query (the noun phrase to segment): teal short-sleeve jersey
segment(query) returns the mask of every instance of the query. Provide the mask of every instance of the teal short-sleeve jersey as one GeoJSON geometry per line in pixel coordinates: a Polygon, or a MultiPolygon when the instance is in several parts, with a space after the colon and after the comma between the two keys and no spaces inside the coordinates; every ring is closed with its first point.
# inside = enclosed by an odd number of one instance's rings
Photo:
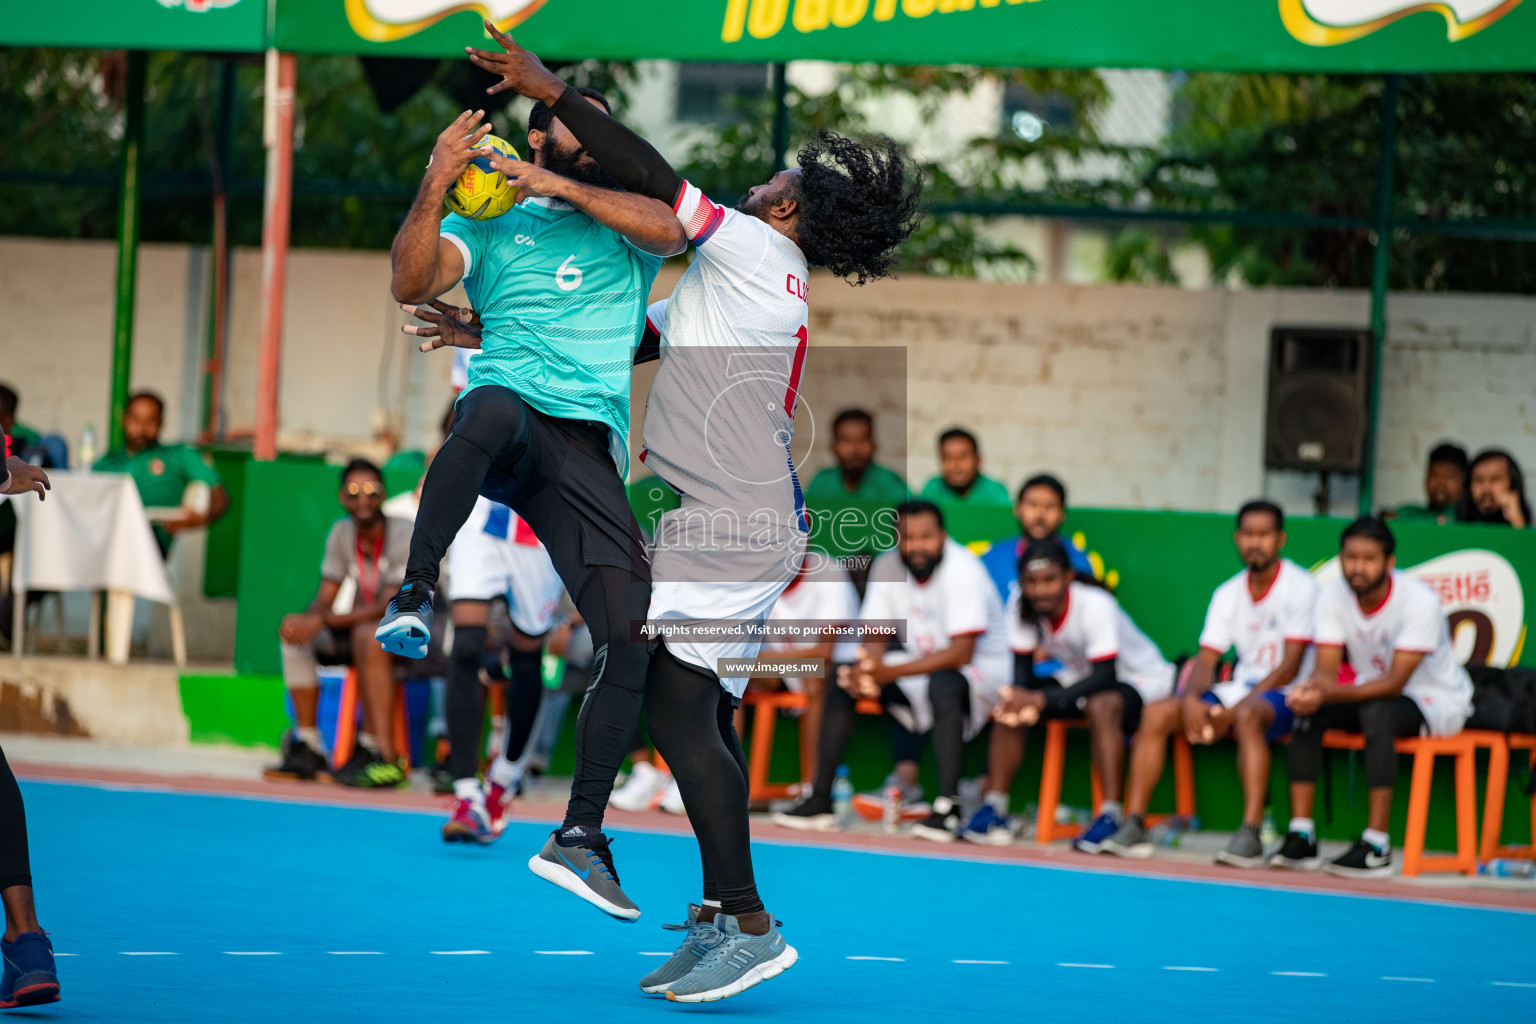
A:
{"type": "Polygon", "coordinates": [[[627,475],[630,385],[633,354],[641,336],[650,289],[662,259],[633,247],[620,235],[562,201],[530,197],[499,218],[476,221],[449,214],[442,222],[441,233],[460,248],[465,262],[464,288],[484,322],[482,349],[469,361],[466,392],[489,384],[507,387],[539,411],[556,418],[600,421],[610,427],[616,466],[627,475]]]}

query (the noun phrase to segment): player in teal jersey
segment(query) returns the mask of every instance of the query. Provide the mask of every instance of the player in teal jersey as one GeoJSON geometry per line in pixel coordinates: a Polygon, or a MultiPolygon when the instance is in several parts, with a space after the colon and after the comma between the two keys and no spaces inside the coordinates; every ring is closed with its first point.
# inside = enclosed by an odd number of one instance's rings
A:
{"type": "MultiPolygon", "coordinates": [[[[432,598],[442,557],[481,494],[515,509],[539,537],[593,636],[593,676],[577,722],[577,770],[565,821],[555,836],[561,854],[580,864],[589,900],[617,918],[632,920],[640,913],[620,890],[601,825],[607,798],[638,721],[648,657],[645,643],[632,639],[631,624],[646,620],[651,568],[625,492],[631,361],[643,328],[647,295],[662,258],[685,249],[683,229],[666,203],[618,190],[545,104],[535,104],[529,118],[528,146],[534,161],[497,162],[525,197],[511,212],[484,222],[443,215],[443,197],[471,160],[491,153],[475,148],[490,126],[480,124],[484,112],[464,113],[438,137],[420,192],[392,247],[392,292],[400,303],[429,302],[461,281],[483,319],[482,350],[470,362],[468,385],[459,400],[452,430],[435,457],[424,482],[405,580],[375,635],[388,651],[422,658],[430,635],[432,598]]],[[[607,100],[587,89],[586,100],[606,112],[607,100]]]]}

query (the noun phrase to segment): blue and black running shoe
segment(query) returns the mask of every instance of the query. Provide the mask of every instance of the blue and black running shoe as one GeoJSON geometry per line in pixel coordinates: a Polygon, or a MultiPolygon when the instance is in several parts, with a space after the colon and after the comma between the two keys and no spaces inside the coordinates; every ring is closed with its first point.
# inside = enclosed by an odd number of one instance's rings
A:
{"type": "Polygon", "coordinates": [[[42,932],[21,933],[14,942],[0,941],[0,955],[3,955],[4,967],[0,977],[0,1010],[55,1002],[60,999],[60,988],[51,941],[42,932]]]}
{"type": "Polygon", "coordinates": [[[1104,844],[1119,830],[1120,822],[1119,817],[1109,814],[1100,814],[1083,833],[1073,840],[1072,847],[1080,852],[1096,854],[1105,851],[1104,844]]]}
{"type": "Polygon", "coordinates": [[[415,659],[425,658],[431,635],[433,591],[429,585],[416,582],[406,582],[389,604],[386,612],[374,636],[388,653],[415,659]]]}

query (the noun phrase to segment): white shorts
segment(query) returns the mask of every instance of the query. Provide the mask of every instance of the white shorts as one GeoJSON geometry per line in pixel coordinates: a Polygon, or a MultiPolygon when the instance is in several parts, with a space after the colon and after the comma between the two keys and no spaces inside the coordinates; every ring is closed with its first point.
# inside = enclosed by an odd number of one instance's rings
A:
{"type": "MultiPolygon", "coordinates": [[[[929,675],[899,677],[895,682],[911,706],[905,707],[898,703],[889,706],[888,710],[903,726],[913,733],[924,734],[933,729],[934,717],[928,690],[929,675]]],[[[967,742],[976,736],[988,722],[997,704],[1000,689],[1006,684],[1001,680],[988,678],[973,665],[966,665],[959,670],[968,679],[970,695],[970,713],[966,720],[964,737],[967,742]]],[[[903,652],[891,652],[886,659],[888,663],[898,660],[903,652]]]]}
{"type": "MultiPolygon", "coordinates": [[[[682,507],[665,513],[658,524],[652,556],[653,582],[648,619],[661,625],[670,620],[694,620],[701,623],[765,623],[781,594],[797,573],[804,555],[806,535],[792,526],[770,529],[744,520],[732,513],[703,506],[685,496],[682,507]],[[711,529],[723,536],[750,536],[756,543],[739,546],[709,542],[711,529]]],[[[762,645],[760,637],[694,640],[674,636],[666,638],[666,647],[681,661],[716,674],[721,658],[756,658],[762,645]]],[[[721,685],[737,699],[745,692],[748,676],[720,677],[721,685]]]]}
{"type": "Polygon", "coordinates": [[[509,510],[480,495],[468,520],[457,534],[448,552],[448,600],[491,600],[504,595],[514,626],[528,636],[539,636],[551,629],[564,587],[546,551],[519,518],[509,510]]]}

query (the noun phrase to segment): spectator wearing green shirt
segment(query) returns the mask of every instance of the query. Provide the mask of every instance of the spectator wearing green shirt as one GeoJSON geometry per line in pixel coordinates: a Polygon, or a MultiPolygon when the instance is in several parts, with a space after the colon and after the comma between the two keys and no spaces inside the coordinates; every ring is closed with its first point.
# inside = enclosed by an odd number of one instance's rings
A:
{"type": "MultiPolygon", "coordinates": [[[[36,461],[33,457],[33,450],[41,440],[41,434],[36,430],[17,421],[16,417],[19,407],[19,394],[7,384],[0,384],[0,431],[11,439],[11,453],[27,461],[36,461]]],[[[45,456],[42,464],[52,465],[46,457],[46,453],[41,453],[45,456]]]]}
{"type": "Polygon", "coordinates": [[[863,409],[853,408],[839,412],[833,423],[832,450],[838,464],[824,469],[815,475],[805,493],[808,500],[855,498],[888,502],[894,505],[910,499],[910,490],[899,473],[873,462],[876,448],[873,432],[873,416],[863,409]]]}
{"type": "Polygon", "coordinates": [[[920,495],[923,499],[942,504],[988,505],[1008,507],[1012,504],[1006,485],[980,473],[982,462],[976,437],[967,430],[956,427],[941,433],[938,442],[940,473],[925,484],[920,495]]]}
{"type": "Polygon", "coordinates": [[[1464,490],[1468,466],[1468,455],[1465,449],[1452,443],[1441,443],[1430,452],[1425,477],[1425,505],[1401,505],[1394,513],[1393,518],[1405,522],[1431,523],[1445,525],[1455,521],[1457,512],[1464,490]]]}
{"type": "Polygon", "coordinates": [[[163,554],[168,553],[173,537],[183,530],[208,526],[228,510],[229,498],[218,474],[206,464],[197,449],[183,445],[164,445],[159,440],[165,403],[156,395],[146,391],[134,394],[128,400],[122,420],[124,445],[109,451],[94,463],[95,471],[128,473],[134,480],[145,508],[179,508],[179,512],[173,517],[154,523],[156,538],[163,554]],[[212,490],[207,514],[181,507],[188,484],[195,481],[206,483],[212,490]]]}

